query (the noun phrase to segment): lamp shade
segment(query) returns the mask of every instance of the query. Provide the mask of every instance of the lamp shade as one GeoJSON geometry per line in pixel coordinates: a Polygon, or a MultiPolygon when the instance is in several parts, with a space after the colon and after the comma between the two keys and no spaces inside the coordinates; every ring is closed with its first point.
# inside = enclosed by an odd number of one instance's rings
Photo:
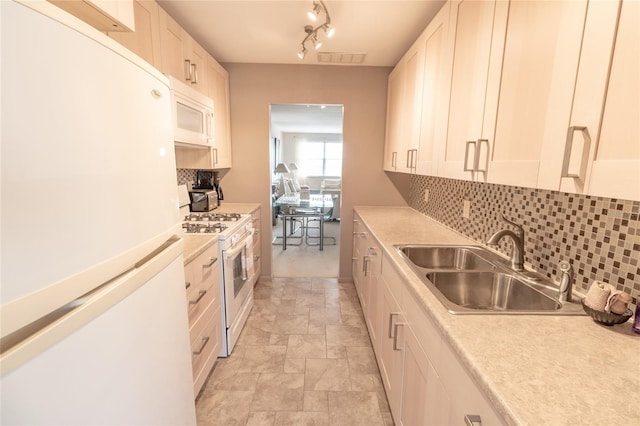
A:
{"type": "Polygon", "coordinates": [[[298,170],[297,164],[292,162],[292,163],[289,164],[289,169],[292,171],[298,170]]]}
{"type": "Polygon", "coordinates": [[[291,172],[288,166],[284,163],[278,163],[275,169],[275,173],[289,173],[291,172]]]}

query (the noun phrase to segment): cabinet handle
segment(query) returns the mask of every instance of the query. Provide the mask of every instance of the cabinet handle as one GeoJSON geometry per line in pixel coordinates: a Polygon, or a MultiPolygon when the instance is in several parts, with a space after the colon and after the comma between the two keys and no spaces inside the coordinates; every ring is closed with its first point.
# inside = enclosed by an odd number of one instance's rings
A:
{"type": "Polygon", "coordinates": [[[392,330],[393,318],[395,316],[399,315],[399,313],[390,313],[389,315],[388,332],[388,336],[389,338],[393,338],[392,330]]]}
{"type": "Polygon", "coordinates": [[[489,143],[488,139],[478,139],[477,144],[477,149],[476,149],[474,165],[475,171],[483,172],[487,172],[487,167],[489,156],[489,143]],[[480,168],[480,155],[482,150],[481,148],[483,143],[486,143],[487,152],[484,163],[483,168],[480,168]]]}
{"type": "Polygon", "coordinates": [[[260,260],[260,256],[254,256],[254,262],[256,262],[260,260]]]}
{"type": "Polygon", "coordinates": [[[194,301],[189,301],[189,303],[194,305],[198,303],[204,296],[207,292],[206,290],[201,290],[200,289],[198,298],[194,301]]]}
{"type": "Polygon", "coordinates": [[[214,165],[218,164],[218,152],[217,148],[213,148],[214,164],[214,165]]]}
{"type": "Polygon", "coordinates": [[[191,284],[190,282],[186,282],[185,286],[185,290],[186,289],[190,288],[191,284]]]}
{"type": "Polygon", "coordinates": [[[191,352],[193,353],[193,355],[197,355],[201,354],[207,344],[210,339],[209,336],[206,336],[202,338],[202,344],[199,350],[191,352]]]}
{"type": "Polygon", "coordinates": [[[466,141],[465,153],[464,162],[464,171],[474,171],[475,165],[475,160],[476,156],[475,154],[477,149],[476,145],[476,141],[466,141]],[[474,147],[474,162],[472,166],[468,168],[468,164],[469,150],[471,145],[475,146],[474,147]]]}
{"type": "Polygon", "coordinates": [[[191,63],[189,59],[185,59],[185,80],[190,81],[191,79],[191,63]]]}
{"type": "Polygon", "coordinates": [[[209,268],[210,267],[217,262],[218,258],[217,257],[215,258],[210,258],[210,260],[208,264],[203,264],[204,269],[205,268],[209,268]]]}
{"type": "Polygon", "coordinates": [[[392,154],[392,156],[391,167],[395,169],[396,168],[397,160],[397,153],[395,150],[392,154]]]}
{"type": "Polygon", "coordinates": [[[482,425],[481,416],[479,415],[465,415],[464,419],[465,423],[465,425],[470,426],[480,426],[482,425]]]}
{"type": "Polygon", "coordinates": [[[368,271],[368,267],[369,257],[367,256],[363,256],[363,273],[366,278],[368,271]]]}
{"type": "Polygon", "coordinates": [[[198,83],[197,72],[197,64],[194,63],[190,65],[191,71],[191,82],[192,84],[196,84],[198,83]]]}
{"type": "Polygon", "coordinates": [[[162,93],[158,90],[156,89],[152,89],[151,91],[151,95],[156,98],[160,98],[162,97],[162,93]]]}
{"type": "Polygon", "coordinates": [[[371,256],[375,256],[377,255],[376,251],[374,247],[369,247],[368,250],[369,255],[371,256]]]}
{"type": "Polygon", "coordinates": [[[586,126],[569,126],[567,133],[562,169],[561,177],[577,178],[584,181],[589,152],[590,152],[591,138],[588,130],[586,126]],[[569,170],[573,143],[573,136],[576,131],[581,131],[584,139],[584,144],[582,148],[582,158],[581,158],[579,170],[569,170]]]}
{"type": "Polygon", "coordinates": [[[394,326],[393,346],[393,350],[398,351],[400,351],[404,349],[404,347],[400,348],[397,347],[398,327],[406,325],[403,323],[396,323],[394,326]]]}

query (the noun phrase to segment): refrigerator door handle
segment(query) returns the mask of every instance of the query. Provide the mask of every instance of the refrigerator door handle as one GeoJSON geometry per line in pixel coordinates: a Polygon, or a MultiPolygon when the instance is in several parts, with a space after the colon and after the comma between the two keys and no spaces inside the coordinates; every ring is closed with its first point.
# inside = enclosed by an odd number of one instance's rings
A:
{"type": "Polygon", "coordinates": [[[134,268],[45,316],[4,339],[2,350],[0,354],[0,377],[5,375],[82,327],[97,317],[141,287],[183,253],[183,239],[175,237],[168,240],[154,252],[137,263],[134,268]]]}

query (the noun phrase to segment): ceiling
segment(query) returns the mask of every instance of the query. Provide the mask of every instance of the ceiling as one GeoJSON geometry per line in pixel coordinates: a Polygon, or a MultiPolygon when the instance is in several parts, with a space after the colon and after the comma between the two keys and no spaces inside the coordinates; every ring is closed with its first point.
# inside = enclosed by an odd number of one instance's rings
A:
{"type": "Polygon", "coordinates": [[[271,106],[271,125],[272,135],[278,132],[291,133],[317,133],[342,134],[343,105],[307,105],[275,104],[271,106]]]}
{"type": "MultiPolygon", "coordinates": [[[[319,64],[317,53],[344,53],[348,55],[331,55],[332,60],[344,61],[354,57],[350,54],[366,54],[363,62],[357,65],[372,66],[394,66],[403,54],[422,32],[443,4],[444,0],[324,0],[331,17],[331,24],[336,30],[335,36],[329,40],[322,31],[318,33],[323,45],[318,52],[308,45],[309,53],[301,61],[297,56],[305,35],[304,26],[311,23],[305,14],[313,7],[313,0],[282,1],[278,0],[159,0],[160,5],[175,19],[213,56],[221,63],[319,64]]],[[[319,23],[325,22],[321,13],[319,23]]]]}

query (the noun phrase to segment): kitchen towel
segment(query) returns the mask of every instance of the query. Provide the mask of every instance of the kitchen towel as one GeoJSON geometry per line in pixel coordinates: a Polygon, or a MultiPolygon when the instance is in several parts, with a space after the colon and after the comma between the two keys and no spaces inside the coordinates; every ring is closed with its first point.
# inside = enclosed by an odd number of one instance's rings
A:
{"type": "Polygon", "coordinates": [[[612,291],[612,286],[605,282],[594,280],[590,288],[589,289],[584,302],[587,306],[595,310],[600,311],[605,311],[605,307],[610,296],[612,291]]]}
{"type": "Polygon", "coordinates": [[[631,296],[623,291],[619,290],[612,290],[610,295],[607,300],[604,310],[608,313],[614,313],[620,315],[625,313],[628,305],[632,300],[631,296]]]}

